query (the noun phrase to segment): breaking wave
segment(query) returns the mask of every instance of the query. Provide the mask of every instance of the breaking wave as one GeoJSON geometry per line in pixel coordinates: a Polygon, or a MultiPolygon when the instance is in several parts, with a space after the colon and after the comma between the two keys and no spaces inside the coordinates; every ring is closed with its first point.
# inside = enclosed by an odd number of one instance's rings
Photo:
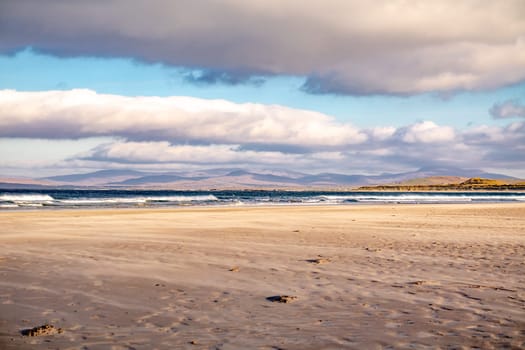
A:
{"type": "Polygon", "coordinates": [[[324,205],[396,203],[401,204],[495,202],[525,202],[525,192],[373,192],[323,192],[263,191],[209,191],[129,190],[106,190],[58,189],[56,190],[44,190],[40,192],[32,190],[7,190],[0,192],[0,210],[6,210],[14,208],[27,208],[38,207],[53,208],[112,207],[154,207],[216,205],[230,206],[247,205],[258,206],[267,205],[271,206],[290,205],[324,205]]]}
{"type": "Polygon", "coordinates": [[[0,201],[13,202],[33,202],[52,201],[55,199],[49,195],[45,194],[2,194],[4,195],[0,195],[0,201]]]}

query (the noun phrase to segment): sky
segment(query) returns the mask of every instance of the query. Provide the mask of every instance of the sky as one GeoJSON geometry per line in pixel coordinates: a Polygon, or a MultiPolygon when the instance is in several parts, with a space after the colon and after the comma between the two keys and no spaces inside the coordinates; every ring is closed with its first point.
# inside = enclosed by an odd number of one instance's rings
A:
{"type": "Polygon", "coordinates": [[[321,1],[167,0],[139,1],[135,0],[79,1],[45,0],[4,0],[0,2],[0,176],[38,177],[110,169],[131,169],[151,171],[179,171],[191,169],[242,168],[249,170],[290,170],[308,173],[335,172],[349,174],[373,174],[410,171],[425,167],[451,167],[483,170],[525,178],[525,0],[386,1],[328,0],[321,1]]]}

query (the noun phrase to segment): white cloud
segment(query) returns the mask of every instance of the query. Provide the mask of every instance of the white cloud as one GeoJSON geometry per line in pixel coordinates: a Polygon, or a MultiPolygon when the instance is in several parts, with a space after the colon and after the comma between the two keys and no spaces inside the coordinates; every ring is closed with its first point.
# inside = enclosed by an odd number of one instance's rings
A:
{"type": "Polygon", "coordinates": [[[370,130],[370,134],[374,140],[378,140],[381,141],[386,140],[393,136],[396,132],[396,128],[391,126],[382,127],[380,126],[374,128],[370,130]]]}
{"type": "Polygon", "coordinates": [[[309,172],[323,172],[327,169],[340,172],[367,173],[382,172],[392,169],[396,171],[425,167],[440,166],[453,166],[461,168],[485,168],[498,169],[503,173],[522,169],[525,165],[525,143],[525,123],[512,123],[505,127],[487,126],[477,127],[461,132],[426,121],[400,128],[388,138],[378,141],[371,137],[367,142],[357,145],[343,146],[338,150],[327,152],[313,149],[303,153],[289,153],[285,150],[259,151],[245,149],[240,145],[177,145],[162,141],[137,142],[133,141],[119,141],[98,146],[89,152],[77,156],[75,161],[92,162],[93,166],[103,164],[114,167],[120,164],[133,165],[143,167],[149,164],[153,169],[174,167],[178,169],[182,163],[192,167],[229,166],[237,166],[260,169],[279,168],[309,172]]]}
{"type": "MultiPolygon", "coordinates": [[[[30,159],[45,160],[41,163],[32,163],[49,173],[49,168],[114,168],[125,167],[159,169],[199,168],[236,166],[259,169],[280,168],[310,172],[336,171],[346,173],[367,173],[435,166],[452,165],[465,168],[482,168],[500,169],[503,174],[508,170],[525,168],[525,122],[514,122],[502,127],[481,125],[462,131],[430,121],[423,121],[397,128],[388,126],[369,129],[359,129],[346,123],[339,123],[329,116],[320,113],[271,105],[253,104],[238,104],[221,100],[207,100],[184,97],[128,97],[100,94],[87,90],[32,92],[0,91],[0,136],[4,137],[0,153],[23,151],[25,156],[2,159],[0,169],[8,169],[12,175],[15,168],[25,169],[30,159]],[[90,151],[77,151],[62,162],[41,158],[42,150],[31,151],[31,147],[20,148],[18,137],[48,139],[47,143],[57,142],[53,147],[60,147],[60,140],[104,135],[104,139],[90,139],[90,151]],[[95,147],[94,140],[100,140],[95,147]]],[[[83,142],[72,142],[77,149],[83,142]]]]}
{"type": "Polygon", "coordinates": [[[310,77],[303,88],[314,93],[369,94],[373,93],[408,94],[425,92],[488,89],[519,82],[525,80],[525,3],[521,0],[494,1],[456,0],[428,1],[391,1],[329,0],[323,1],[277,0],[255,1],[235,0],[215,1],[153,0],[146,3],[139,0],[121,0],[72,2],[49,0],[4,0],[0,14],[2,29],[0,51],[9,52],[27,46],[60,55],[117,56],[192,68],[205,71],[203,82],[222,81],[232,83],[247,81],[250,75],[296,75],[310,77]]]}
{"type": "MultiPolygon", "coordinates": [[[[467,130],[463,133],[463,137],[469,144],[473,144],[485,146],[496,145],[504,145],[508,147],[525,146],[525,122],[513,122],[504,127],[483,125],[475,127],[469,130],[467,130]]],[[[523,155],[524,159],[525,155],[523,155]]]]}
{"type": "Polygon", "coordinates": [[[97,161],[111,161],[131,163],[185,163],[210,165],[225,164],[250,164],[283,165],[301,161],[303,156],[295,154],[286,154],[282,152],[255,151],[249,150],[242,150],[239,145],[208,145],[204,146],[186,145],[172,145],[168,142],[164,141],[136,142],[129,142],[119,141],[98,146],[91,151],[77,156],[78,158],[97,161]]]}
{"type": "Polygon", "coordinates": [[[406,128],[401,129],[400,132],[402,141],[409,143],[449,143],[454,140],[455,136],[455,132],[453,128],[448,126],[440,126],[431,121],[422,121],[414,124],[406,128]]]}
{"type": "Polygon", "coordinates": [[[503,128],[496,126],[481,125],[473,128],[465,132],[465,136],[469,139],[471,144],[484,144],[498,142],[504,142],[506,137],[505,133],[503,128]]]}
{"type": "Polygon", "coordinates": [[[129,139],[177,142],[278,145],[288,145],[308,147],[317,146],[337,146],[355,144],[366,141],[367,135],[349,124],[339,123],[332,117],[316,112],[289,108],[282,106],[250,103],[238,104],[222,100],[209,100],[187,97],[127,97],[114,95],[98,94],[90,90],[51,91],[41,92],[21,92],[3,89],[0,93],[0,136],[9,137],[35,137],[57,139],[97,136],[121,136],[129,139]]]}

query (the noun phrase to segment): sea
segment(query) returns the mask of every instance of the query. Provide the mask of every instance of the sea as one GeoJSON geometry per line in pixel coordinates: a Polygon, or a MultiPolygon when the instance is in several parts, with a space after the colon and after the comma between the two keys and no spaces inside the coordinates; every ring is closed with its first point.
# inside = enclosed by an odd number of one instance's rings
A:
{"type": "Polygon", "coordinates": [[[206,191],[143,190],[99,189],[95,190],[79,189],[43,189],[39,190],[19,189],[0,189],[0,211],[17,210],[75,208],[132,208],[137,207],[148,208],[202,206],[268,206],[291,205],[337,205],[360,204],[414,204],[437,203],[475,203],[498,202],[525,202],[525,192],[426,192],[367,192],[279,191],[240,190],[206,191]]]}

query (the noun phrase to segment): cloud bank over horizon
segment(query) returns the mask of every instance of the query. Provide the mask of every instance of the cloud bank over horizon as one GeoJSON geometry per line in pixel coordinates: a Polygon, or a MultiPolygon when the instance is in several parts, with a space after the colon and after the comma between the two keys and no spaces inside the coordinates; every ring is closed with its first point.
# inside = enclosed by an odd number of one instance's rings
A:
{"type": "Polygon", "coordinates": [[[330,0],[321,2],[285,1],[272,0],[257,2],[237,0],[191,2],[184,0],[158,0],[147,2],[132,0],[113,0],[101,2],[74,2],[47,0],[5,0],[0,5],[0,53],[11,53],[28,46],[58,56],[128,57],[145,62],[156,62],[188,69],[187,80],[199,84],[263,84],[265,76],[298,76],[306,78],[302,90],[311,94],[367,95],[373,94],[406,95],[425,93],[444,93],[493,89],[523,82],[525,77],[525,2],[519,0],[497,1],[384,1],[330,0]]]}
{"type": "MultiPolygon", "coordinates": [[[[248,103],[240,104],[222,100],[209,100],[180,96],[162,97],[129,97],[97,93],[86,89],[62,91],[26,92],[11,90],[0,91],[0,137],[34,138],[56,140],[79,138],[106,137],[105,141],[85,152],[78,153],[66,160],[48,166],[68,168],[102,168],[179,169],[185,167],[199,168],[238,166],[248,166],[255,169],[288,168],[308,172],[337,171],[343,173],[382,172],[386,170],[398,171],[428,166],[446,166],[495,169],[502,171],[518,171],[525,168],[525,122],[519,121],[502,126],[483,125],[461,130],[427,120],[400,127],[384,125],[371,128],[358,128],[348,123],[342,123],[325,114],[281,106],[248,103]]],[[[25,166],[20,163],[0,164],[5,167],[25,166]]]]}

